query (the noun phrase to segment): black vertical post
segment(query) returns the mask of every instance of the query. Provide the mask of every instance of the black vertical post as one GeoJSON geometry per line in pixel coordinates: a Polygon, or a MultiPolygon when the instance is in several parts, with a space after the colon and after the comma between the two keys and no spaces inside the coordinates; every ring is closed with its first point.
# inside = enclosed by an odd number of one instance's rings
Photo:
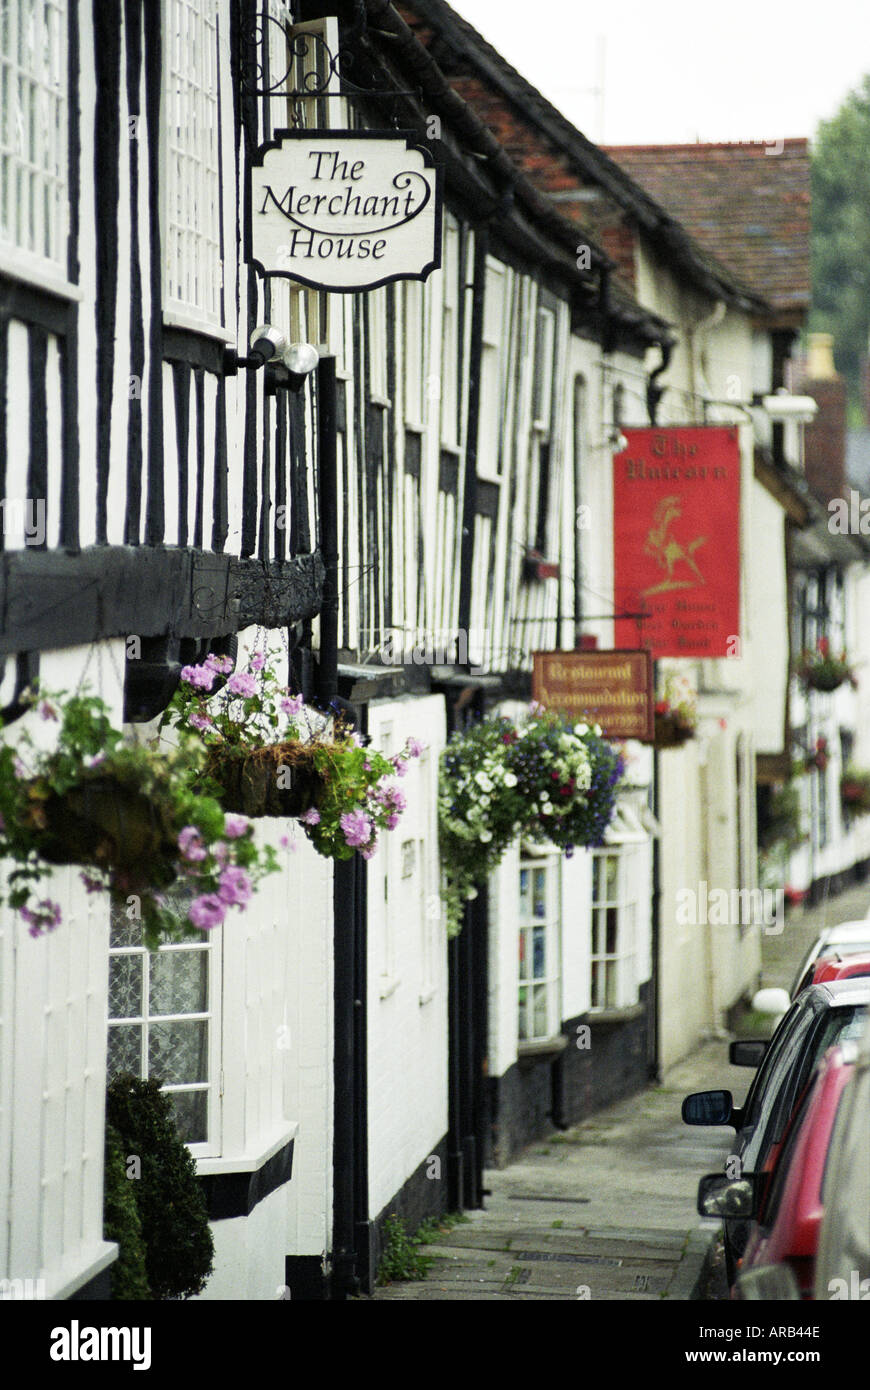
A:
{"type": "MultiPolygon", "coordinates": [[[[653,838],[652,853],[651,949],[652,969],[647,1013],[649,1033],[648,1060],[648,1076],[651,1081],[660,1082],[660,1003],[661,981],[661,864],[660,839],[658,835],[653,838]]],[[[654,749],[653,758],[653,813],[656,823],[660,824],[660,752],[654,749]]],[[[653,700],[656,696],[658,675],[658,661],[653,661],[653,700]]]]}
{"type": "Polygon", "coordinates": [[[343,1299],[357,1291],[356,1271],[355,1224],[356,1188],[355,1145],[355,1062],[356,934],[355,930],[357,865],[354,859],[335,862],[333,893],[334,930],[334,1072],[332,1298],[343,1299]]]}
{"type": "Polygon", "coordinates": [[[320,359],[317,370],[317,423],[320,518],[320,546],[325,568],[323,599],[320,615],[320,639],[318,693],[322,706],[327,707],[337,694],[338,596],[338,500],[337,477],[337,402],[335,357],[325,356],[320,359]]]}

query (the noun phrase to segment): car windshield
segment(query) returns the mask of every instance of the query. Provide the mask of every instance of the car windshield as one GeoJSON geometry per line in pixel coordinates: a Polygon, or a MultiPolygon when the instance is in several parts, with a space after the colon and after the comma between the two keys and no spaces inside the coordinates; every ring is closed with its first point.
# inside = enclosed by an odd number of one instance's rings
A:
{"type": "Polygon", "coordinates": [[[764,1079],[764,1083],[753,1096],[752,1114],[747,1116],[747,1124],[754,1126],[745,1145],[743,1156],[744,1170],[759,1171],[763,1166],[772,1145],[780,1142],[796,1101],[815,1067],[827,1048],[835,1043],[860,1038],[867,1013],[864,1006],[850,1005],[831,1008],[809,1019],[809,1026],[797,1027],[790,1031],[764,1079]]]}

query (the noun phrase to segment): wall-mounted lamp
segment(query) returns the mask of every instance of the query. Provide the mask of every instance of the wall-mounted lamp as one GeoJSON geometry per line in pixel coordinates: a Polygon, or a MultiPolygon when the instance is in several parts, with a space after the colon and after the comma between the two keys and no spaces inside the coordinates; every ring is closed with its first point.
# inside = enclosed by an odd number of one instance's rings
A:
{"type": "Polygon", "coordinates": [[[290,344],[283,331],[269,324],[261,324],[251,332],[249,355],[245,357],[239,356],[235,349],[227,347],[224,354],[224,375],[236,375],[240,367],[250,370],[266,369],[266,394],[274,394],[279,387],[295,392],[299,391],[306,377],[312,372],[319,362],[319,351],[309,343],[290,344]]]}
{"type": "Polygon", "coordinates": [[[818,411],[818,404],[812,396],[793,395],[783,390],[773,395],[764,396],[761,401],[761,405],[771,419],[777,423],[789,421],[807,424],[812,423],[818,411]]]}

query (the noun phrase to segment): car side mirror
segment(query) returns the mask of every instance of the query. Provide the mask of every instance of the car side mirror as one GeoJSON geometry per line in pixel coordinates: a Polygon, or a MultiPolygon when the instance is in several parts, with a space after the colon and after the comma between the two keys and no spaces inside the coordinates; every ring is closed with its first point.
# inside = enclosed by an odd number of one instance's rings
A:
{"type": "Polygon", "coordinates": [[[682,1120],[689,1125],[725,1125],[731,1123],[733,1111],[733,1097],[731,1092],[726,1090],[712,1090],[691,1094],[683,1099],[681,1110],[682,1120]]]}
{"type": "Polygon", "coordinates": [[[735,1066],[758,1068],[767,1053],[769,1045],[769,1040],[738,1040],[730,1044],[729,1051],[729,1062],[735,1066]]]}
{"type": "Polygon", "coordinates": [[[740,1275],[736,1281],[734,1298],[744,1300],[781,1301],[800,1301],[800,1291],[793,1271],[790,1266],[783,1264],[774,1264],[748,1270],[740,1275]]]}
{"type": "Polygon", "coordinates": [[[745,1175],[738,1179],[729,1179],[726,1174],[714,1173],[703,1176],[699,1183],[697,1205],[698,1212],[705,1217],[736,1219],[753,1217],[755,1209],[755,1184],[753,1175],[745,1175]]]}

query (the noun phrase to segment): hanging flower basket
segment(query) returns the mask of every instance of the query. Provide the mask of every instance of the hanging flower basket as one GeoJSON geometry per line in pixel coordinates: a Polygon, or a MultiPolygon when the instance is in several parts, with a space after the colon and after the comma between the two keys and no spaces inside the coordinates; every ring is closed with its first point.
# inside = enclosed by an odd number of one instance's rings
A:
{"type": "Polygon", "coordinates": [[[532,705],[530,719],[520,727],[503,717],[482,720],[455,734],[442,755],[439,788],[439,837],[443,874],[442,895],[445,905],[449,936],[460,931],[465,902],[476,897],[479,886],[497,866],[508,847],[520,834],[537,843],[556,844],[570,854],[575,846],[600,845],[615,808],[616,788],[624,767],[617,750],[600,738],[600,730],[583,723],[571,726],[538,705],[532,705]]]}
{"type": "Polygon", "coordinates": [[[696,726],[680,713],[666,708],[661,710],[657,704],[655,712],[654,727],[654,746],[660,750],[679,747],[695,737],[696,726]]]}
{"type": "Polygon", "coordinates": [[[669,673],[664,678],[661,697],[656,703],[654,713],[654,746],[659,749],[680,747],[696,735],[697,722],[695,693],[686,676],[669,673]]]}
{"type": "Polygon", "coordinates": [[[278,868],[273,849],[256,847],[251,826],[244,817],[227,815],[213,798],[191,790],[202,771],[202,748],[188,745],[163,753],[153,744],[127,744],[121,731],[111,726],[105,703],[95,696],[76,695],[67,699],[60,696],[33,697],[44,719],[59,724],[54,748],[39,747],[25,724],[15,746],[0,743],[0,856],[16,861],[7,877],[6,896],[36,937],[61,924],[61,905],[38,895],[40,882],[57,865],[79,865],[87,892],[105,891],[139,921],[148,947],[188,937],[221,923],[230,907],[244,908],[261,876],[278,868]],[[180,919],[167,900],[165,891],[179,881],[194,893],[186,918],[180,919]]]}
{"type": "Polygon", "coordinates": [[[180,684],[160,723],[198,740],[204,754],[204,772],[198,788],[217,798],[224,810],[252,817],[297,817],[317,852],[332,859],[348,859],[358,850],[366,859],[374,855],[380,831],[394,829],[407,802],[395,779],[406,775],[408,760],[421,754],[424,745],[410,738],[401,753],[388,758],[373,749],[337,715],[320,713],[278,681],[268,662],[280,654],[257,652],[249,660],[249,669],[230,674],[234,662],[228,657],[209,654],[201,665],[182,668],[180,684]],[[219,690],[215,686],[223,676],[230,676],[219,690]]]}
{"type": "Polygon", "coordinates": [[[225,810],[241,813],[252,818],[265,817],[299,817],[318,805],[323,791],[323,780],[314,763],[312,751],[295,740],[280,743],[237,754],[212,750],[206,763],[206,773],[220,788],[220,800],[225,810]]]}
{"type": "Polygon", "coordinates": [[[821,692],[833,692],[848,681],[853,687],[857,689],[857,678],[847,660],[845,650],[837,658],[831,654],[829,640],[823,637],[818,640],[815,651],[803,650],[797,668],[798,677],[807,689],[811,689],[821,692]]]}
{"type": "Polygon", "coordinates": [[[856,769],[847,769],[841,780],[840,786],[841,802],[844,809],[848,814],[858,815],[870,813],[870,772],[863,771],[856,769]]]}

